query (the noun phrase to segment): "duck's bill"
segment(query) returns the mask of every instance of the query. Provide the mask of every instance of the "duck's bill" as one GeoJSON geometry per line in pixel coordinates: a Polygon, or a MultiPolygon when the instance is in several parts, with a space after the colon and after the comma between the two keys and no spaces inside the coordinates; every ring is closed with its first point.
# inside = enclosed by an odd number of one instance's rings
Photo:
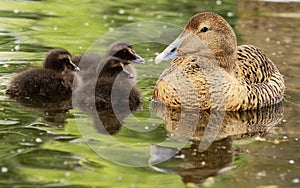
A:
{"type": "Polygon", "coordinates": [[[185,37],[179,36],[176,40],[171,43],[164,51],[157,55],[155,59],[155,63],[158,64],[164,61],[166,61],[174,59],[180,56],[181,55],[177,54],[177,51],[182,43],[185,39],[185,37]]]}
{"type": "Polygon", "coordinates": [[[146,63],[145,62],[145,61],[142,57],[137,54],[135,54],[136,59],[135,60],[131,60],[133,63],[142,64],[146,63]]]}
{"type": "Polygon", "coordinates": [[[128,78],[134,78],[134,75],[128,71],[124,69],[123,70],[121,73],[125,74],[128,78]]]}

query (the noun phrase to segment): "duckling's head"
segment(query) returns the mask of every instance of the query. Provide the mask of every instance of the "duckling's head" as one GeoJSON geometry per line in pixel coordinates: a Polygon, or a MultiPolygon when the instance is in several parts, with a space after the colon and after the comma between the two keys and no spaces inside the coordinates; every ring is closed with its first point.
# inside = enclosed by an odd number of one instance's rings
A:
{"type": "Polygon", "coordinates": [[[121,41],[113,43],[108,49],[107,55],[112,56],[119,58],[123,60],[125,60],[129,61],[128,64],[131,62],[140,64],[144,64],[145,60],[141,57],[134,51],[133,46],[126,42],[121,41]]]}
{"type": "Polygon", "coordinates": [[[44,68],[52,69],[59,72],[62,72],[67,70],[78,71],[81,69],[71,61],[71,55],[67,50],[63,49],[52,49],[48,54],[44,62],[44,68]]]}
{"type": "Polygon", "coordinates": [[[199,13],[195,15],[189,20],[184,29],[184,30],[175,41],[174,41],[161,53],[156,57],[155,62],[159,63],[163,61],[173,59],[180,56],[187,55],[203,55],[207,53],[211,54],[218,62],[220,66],[230,71],[235,61],[236,55],[237,43],[235,34],[231,26],[227,23],[225,19],[218,15],[214,13],[210,12],[205,12],[203,13],[199,13]]]}
{"type": "Polygon", "coordinates": [[[124,68],[127,62],[119,58],[115,57],[109,57],[111,58],[104,60],[106,61],[104,66],[103,67],[101,71],[101,75],[104,76],[115,77],[120,73],[124,75],[128,78],[134,78],[134,75],[125,69],[124,68]]]}

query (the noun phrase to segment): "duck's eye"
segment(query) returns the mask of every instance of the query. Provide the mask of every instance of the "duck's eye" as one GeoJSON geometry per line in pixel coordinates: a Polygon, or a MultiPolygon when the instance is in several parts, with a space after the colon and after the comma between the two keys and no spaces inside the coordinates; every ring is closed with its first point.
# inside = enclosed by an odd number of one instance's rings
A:
{"type": "Polygon", "coordinates": [[[208,30],[208,28],[206,27],[202,27],[204,28],[201,28],[200,32],[207,32],[208,30]]]}

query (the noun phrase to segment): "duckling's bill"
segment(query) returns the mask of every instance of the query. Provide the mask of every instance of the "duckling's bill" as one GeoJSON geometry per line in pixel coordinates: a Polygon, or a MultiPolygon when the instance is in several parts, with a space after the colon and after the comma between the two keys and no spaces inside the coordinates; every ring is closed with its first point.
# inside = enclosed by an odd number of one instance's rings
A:
{"type": "Polygon", "coordinates": [[[145,62],[145,61],[142,57],[135,53],[134,56],[137,58],[135,60],[131,60],[133,63],[142,64],[146,63],[145,62]]]}

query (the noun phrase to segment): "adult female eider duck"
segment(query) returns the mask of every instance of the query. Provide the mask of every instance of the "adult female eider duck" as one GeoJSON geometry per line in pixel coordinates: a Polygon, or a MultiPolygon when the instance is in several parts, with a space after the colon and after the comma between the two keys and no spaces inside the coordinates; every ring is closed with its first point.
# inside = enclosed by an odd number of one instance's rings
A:
{"type": "Polygon", "coordinates": [[[79,102],[81,107],[83,106],[90,105],[94,101],[98,110],[105,108],[118,107],[128,107],[132,110],[136,109],[141,103],[141,95],[136,86],[135,85],[136,70],[130,65],[133,63],[144,64],[144,59],[139,56],[133,49],[132,45],[126,42],[116,42],[109,47],[105,56],[104,57],[89,54],[81,56],[80,64],[82,64],[82,70],[79,75],[84,80],[80,80],[75,91],[76,102],[79,102]],[[97,65],[92,69],[88,68],[85,72],[85,66],[89,64],[97,65]],[[85,80],[89,80],[86,84],[85,80]]]}
{"type": "Polygon", "coordinates": [[[42,98],[48,100],[55,100],[59,96],[71,96],[72,88],[72,84],[75,71],[79,71],[79,67],[74,64],[71,60],[71,54],[67,50],[63,49],[52,49],[48,54],[44,61],[44,64],[42,68],[31,68],[20,73],[11,81],[6,92],[8,94],[12,97],[17,97],[30,99],[35,98],[42,98]]]}
{"type": "Polygon", "coordinates": [[[224,18],[212,12],[205,12],[194,15],[188,22],[179,37],[174,41],[161,53],[155,59],[156,63],[173,59],[157,81],[154,91],[153,100],[163,103],[168,107],[197,107],[201,110],[213,109],[230,111],[245,110],[250,110],[272,105],[282,101],[285,87],[283,78],[274,63],[258,48],[254,46],[248,45],[237,46],[237,41],[234,31],[224,18]]]}

